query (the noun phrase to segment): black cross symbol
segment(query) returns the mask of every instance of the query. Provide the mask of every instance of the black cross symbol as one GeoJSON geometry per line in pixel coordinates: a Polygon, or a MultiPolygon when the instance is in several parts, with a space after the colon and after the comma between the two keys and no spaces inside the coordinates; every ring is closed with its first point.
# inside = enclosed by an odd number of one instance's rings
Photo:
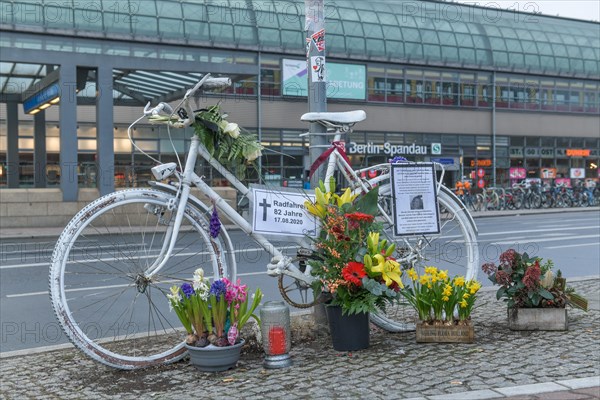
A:
{"type": "Polygon", "coordinates": [[[266,198],[264,198],[262,202],[263,203],[259,203],[259,206],[263,207],[263,221],[266,221],[267,219],[267,208],[270,208],[271,206],[271,204],[269,204],[266,202],[266,198]]]}

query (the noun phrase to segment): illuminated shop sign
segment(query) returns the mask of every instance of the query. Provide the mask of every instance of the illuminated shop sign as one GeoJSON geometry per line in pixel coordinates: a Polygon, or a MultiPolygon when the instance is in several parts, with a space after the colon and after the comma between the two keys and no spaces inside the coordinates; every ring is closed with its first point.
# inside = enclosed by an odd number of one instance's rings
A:
{"type": "Polygon", "coordinates": [[[567,156],[576,157],[586,157],[590,156],[590,152],[592,152],[588,149],[566,149],[566,154],[567,156]]]}
{"type": "Polygon", "coordinates": [[[490,159],[480,159],[476,160],[471,160],[470,165],[472,167],[491,167],[492,165],[492,160],[490,159]]]}
{"type": "Polygon", "coordinates": [[[380,145],[377,145],[372,142],[368,142],[367,144],[358,144],[355,142],[351,142],[346,145],[348,154],[383,154],[391,156],[400,155],[423,155],[427,154],[428,146],[412,144],[410,145],[396,145],[386,142],[380,145]]]}

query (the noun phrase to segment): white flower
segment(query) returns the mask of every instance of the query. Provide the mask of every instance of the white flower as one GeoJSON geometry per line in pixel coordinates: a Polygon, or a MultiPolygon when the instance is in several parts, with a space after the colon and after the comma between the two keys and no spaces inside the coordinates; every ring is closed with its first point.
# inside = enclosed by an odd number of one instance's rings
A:
{"type": "Polygon", "coordinates": [[[200,282],[204,281],[204,272],[202,268],[199,268],[195,270],[193,274],[193,279],[195,285],[196,282],[200,282]]]}
{"type": "Polygon", "coordinates": [[[257,148],[251,151],[246,155],[246,159],[249,161],[253,161],[257,159],[258,157],[262,156],[262,153],[260,148],[257,148]]]}
{"type": "Polygon", "coordinates": [[[240,131],[239,127],[237,123],[227,123],[226,127],[223,129],[225,134],[229,134],[231,137],[235,139],[239,137],[240,133],[240,131]]]}
{"type": "Polygon", "coordinates": [[[182,298],[180,294],[179,289],[177,286],[172,286],[170,289],[171,293],[166,295],[169,300],[169,304],[170,310],[172,310],[174,304],[177,305],[181,302],[182,298]]]}

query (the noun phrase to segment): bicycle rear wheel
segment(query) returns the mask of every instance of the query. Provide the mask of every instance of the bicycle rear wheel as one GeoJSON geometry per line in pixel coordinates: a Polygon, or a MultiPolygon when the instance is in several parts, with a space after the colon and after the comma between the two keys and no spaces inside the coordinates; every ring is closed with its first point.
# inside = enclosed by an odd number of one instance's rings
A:
{"type": "MultiPolygon", "coordinates": [[[[405,269],[414,266],[421,274],[426,266],[435,266],[441,269],[448,270],[450,277],[457,275],[463,275],[467,279],[476,279],[479,259],[476,227],[472,222],[464,206],[443,186],[438,195],[440,218],[440,234],[435,234],[394,237],[393,232],[393,226],[388,224],[383,226],[388,238],[396,243],[397,259],[405,269]],[[412,259],[410,264],[402,260],[412,259]]],[[[403,301],[398,304],[391,305],[384,311],[371,315],[371,320],[379,326],[389,331],[403,331],[414,330],[414,325],[417,319],[417,315],[411,307],[403,301]]],[[[392,193],[390,184],[384,184],[379,188],[380,203],[385,204],[392,204],[392,193]]],[[[406,273],[403,279],[408,283],[406,273]]]]}
{"type": "Polygon", "coordinates": [[[193,271],[202,266],[207,277],[215,279],[225,276],[233,280],[236,272],[231,242],[225,229],[214,240],[210,235],[209,213],[206,207],[187,204],[182,224],[173,252],[166,264],[156,275],[150,277],[146,274],[165,246],[175,218],[176,210],[169,210],[168,203],[175,198],[169,193],[147,189],[132,189],[117,192],[104,196],[85,207],[69,223],[59,238],[54,250],[50,272],[50,294],[55,313],[69,339],[88,356],[107,365],[122,369],[133,369],[177,361],[187,353],[183,345],[184,332],[175,313],[170,311],[167,296],[170,287],[191,280],[193,271]]]}

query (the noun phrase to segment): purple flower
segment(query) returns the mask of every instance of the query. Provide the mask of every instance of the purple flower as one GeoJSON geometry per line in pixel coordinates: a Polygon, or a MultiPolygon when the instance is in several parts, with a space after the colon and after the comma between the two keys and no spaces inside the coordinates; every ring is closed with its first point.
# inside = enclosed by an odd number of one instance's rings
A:
{"type": "Polygon", "coordinates": [[[226,284],[223,280],[215,280],[211,285],[209,294],[214,295],[219,301],[221,296],[225,296],[226,294],[227,289],[226,284]]]}
{"type": "Polygon", "coordinates": [[[219,235],[221,227],[221,223],[218,214],[217,209],[214,205],[213,207],[213,211],[211,215],[210,222],[210,234],[212,238],[216,238],[219,235]]]}
{"type": "Polygon", "coordinates": [[[187,298],[191,297],[194,293],[194,290],[192,285],[191,284],[186,282],[181,285],[181,289],[186,297],[187,298]]]}

